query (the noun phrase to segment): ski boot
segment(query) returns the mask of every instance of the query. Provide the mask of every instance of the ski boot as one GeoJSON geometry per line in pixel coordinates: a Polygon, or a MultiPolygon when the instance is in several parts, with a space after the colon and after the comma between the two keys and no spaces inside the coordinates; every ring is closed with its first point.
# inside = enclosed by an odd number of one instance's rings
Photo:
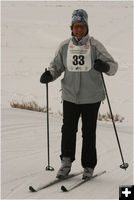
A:
{"type": "Polygon", "coordinates": [[[71,164],[71,159],[68,157],[63,157],[61,161],[61,166],[57,173],[57,174],[56,178],[61,179],[65,178],[67,175],[68,177],[68,175],[71,170],[72,162],[71,164]]]}
{"type": "Polygon", "coordinates": [[[94,170],[95,169],[87,167],[85,168],[84,169],[83,175],[82,179],[87,179],[88,177],[88,179],[92,178],[94,170]]]}

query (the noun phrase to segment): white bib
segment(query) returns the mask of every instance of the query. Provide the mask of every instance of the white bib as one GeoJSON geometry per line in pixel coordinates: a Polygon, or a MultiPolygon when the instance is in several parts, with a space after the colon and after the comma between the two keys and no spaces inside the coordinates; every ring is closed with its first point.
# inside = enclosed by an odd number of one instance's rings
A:
{"type": "Polygon", "coordinates": [[[70,40],[68,48],[67,57],[67,69],[70,71],[74,72],[89,71],[91,68],[91,53],[90,42],[88,41],[89,42],[85,45],[79,46],[74,45],[72,41],[73,40],[70,40]]]}

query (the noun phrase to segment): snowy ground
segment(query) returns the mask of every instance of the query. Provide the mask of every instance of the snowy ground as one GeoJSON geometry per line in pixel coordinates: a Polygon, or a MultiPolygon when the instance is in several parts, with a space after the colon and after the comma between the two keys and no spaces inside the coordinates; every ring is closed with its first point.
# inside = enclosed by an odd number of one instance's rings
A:
{"type": "MultiPolygon", "coordinates": [[[[36,193],[30,193],[28,190],[28,186],[37,182],[35,181],[44,183],[54,179],[60,164],[59,156],[60,152],[60,138],[61,136],[60,131],[62,119],[54,115],[50,115],[50,131],[51,135],[50,139],[51,159],[51,165],[55,168],[55,172],[48,172],[44,170],[47,165],[46,128],[46,116],[44,113],[40,113],[10,108],[2,109],[3,120],[2,118],[2,192],[2,197],[8,199],[45,199],[74,199],[87,199],[118,199],[119,191],[119,185],[132,185],[132,130],[128,127],[122,127],[119,123],[117,126],[124,156],[125,157],[125,161],[129,163],[129,168],[125,171],[119,168],[119,166],[122,162],[120,157],[116,139],[114,133],[113,129],[111,124],[101,123],[98,124],[97,135],[97,141],[98,163],[96,168],[96,172],[107,170],[106,174],[92,181],[69,193],[62,193],[60,190],[61,183],[36,193]]],[[[80,121],[77,142],[77,147],[76,160],[73,165],[72,172],[81,171],[82,169],[80,164],[81,144],[81,123],[80,121]]],[[[63,182],[67,185],[71,184],[81,178],[81,176],[68,181],[63,182]]]]}
{"type": "MultiPolygon", "coordinates": [[[[2,2],[2,67],[1,71],[2,85],[1,91],[2,99],[2,192],[2,198],[13,199],[51,199],[69,199],[80,198],[97,199],[118,199],[118,189],[121,184],[132,184],[132,134],[133,128],[132,119],[132,91],[133,85],[132,81],[133,77],[132,62],[132,2],[117,2],[113,1],[103,2],[86,2],[42,2],[32,1],[27,2],[23,1],[19,2],[9,1],[11,2],[2,2]],[[112,124],[108,122],[99,122],[97,132],[98,164],[95,171],[107,170],[107,173],[101,177],[95,179],[91,182],[84,185],[80,188],[64,195],[60,191],[60,184],[49,189],[34,194],[28,193],[28,185],[33,182],[36,177],[40,176],[44,177],[44,182],[53,179],[60,164],[59,156],[60,152],[60,132],[62,120],[58,113],[62,111],[60,84],[61,77],[54,82],[49,84],[49,93],[50,107],[53,114],[50,115],[51,151],[51,158],[52,164],[55,168],[55,172],[47,172],[44,170],[47,163],[46,140],[46,114],[9,108],[11,100],[22,101],[34,100],[40,105],[46,105],[45,96],[45,86],[39,83],[40,75],[49,64],[53,57],[60,42],[70,37],[70,30],[71,16],[73,9],[82,8],[88,12],[89,18],[89,33],[104,44],[108,50],[119,64],[119,69],[117,74],[113,77],[105,76],[106,83],[114,114],[115,112],[126,118],[123,123],[117,123],[117,127],[125,161],[129,163],[129,167],[127,171],[121,170],[119,167],[121,160],[112,124]]],[[[80,122],[77,143],[77,153],[72,172],[81,170],[80,162],[81,128],[80,122]]],[[[106,101],[101,107],[101,113],[105,113],[108,109],[106,101]]],[[[71,181],[75,182],[79,177],[71,181]]]]}

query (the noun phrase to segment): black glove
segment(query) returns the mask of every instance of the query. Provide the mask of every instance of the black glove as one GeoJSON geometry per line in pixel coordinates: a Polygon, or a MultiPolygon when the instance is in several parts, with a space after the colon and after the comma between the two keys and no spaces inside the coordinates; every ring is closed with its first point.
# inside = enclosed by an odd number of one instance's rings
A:
{"type": "Polygon", "coordinates": [[[40,82],[43,83],[48,83],[52,81],[53,79],[52,75],[51,75],[50,71],[45,71],[41,76],[40,78],[40,82]]]}
{"type": "Polygon", "coordinates": [[[105,73],[109,71],[110,67],[109,64],[99,59],[95,60],[94,66],[95,70],[99,71],[100,72],[105,72],[105,73]]]}

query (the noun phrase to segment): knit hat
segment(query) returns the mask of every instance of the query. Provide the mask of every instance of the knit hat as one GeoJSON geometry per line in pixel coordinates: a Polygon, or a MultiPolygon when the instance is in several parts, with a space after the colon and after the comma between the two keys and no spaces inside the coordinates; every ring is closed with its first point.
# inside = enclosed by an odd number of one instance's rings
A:
{"type": "Polygon", "coordinates": [[[78,23],[84,23],[88,28],[88,15],[86,11],[82,9],[77,9],[79,10],[74,10],[72,14],[72,22],[71,26],[73,26],[73,24],[78,23]]]}

